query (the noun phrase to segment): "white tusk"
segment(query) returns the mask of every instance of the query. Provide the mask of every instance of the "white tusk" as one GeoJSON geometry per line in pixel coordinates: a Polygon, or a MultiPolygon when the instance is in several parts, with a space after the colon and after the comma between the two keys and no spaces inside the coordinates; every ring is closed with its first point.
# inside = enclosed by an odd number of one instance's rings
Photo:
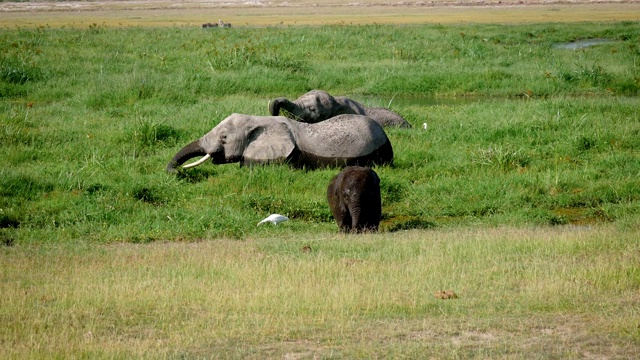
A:
{"type": "Polygon", "coordinates": [[[209,159],[210,159],[211,155],[207,154],[200,159],[199,160],[192,163],[191,164],[183,165],[183,168],[189,168],[197,166],[203,163],[209,159]]]}

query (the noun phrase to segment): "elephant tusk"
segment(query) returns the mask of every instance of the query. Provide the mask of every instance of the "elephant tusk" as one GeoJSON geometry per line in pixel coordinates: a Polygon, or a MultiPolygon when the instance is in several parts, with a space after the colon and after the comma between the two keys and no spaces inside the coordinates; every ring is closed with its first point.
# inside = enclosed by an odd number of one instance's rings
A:
{"type": "Polygon", "coordinates": [[[183,165],[183,168],[189,168],[197,166],[203,163],[209,159],[210,159],[211,155],[207,154],[200,159],[199,160],[189,164],[185,165],[183,165]]]}

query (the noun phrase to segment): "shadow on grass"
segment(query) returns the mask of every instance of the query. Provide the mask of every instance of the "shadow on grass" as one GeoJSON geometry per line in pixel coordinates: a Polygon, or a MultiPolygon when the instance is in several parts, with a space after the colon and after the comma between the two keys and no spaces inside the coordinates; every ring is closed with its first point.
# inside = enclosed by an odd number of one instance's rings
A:
{"type": "Polygon", "coordinates": [[[401,216],[392,218],[381,221],[381,226],[380,226],[383,231],[390,232],[396,232],[405,230],[420,229],[432,229],[437,227],[437,223],[427,220],[421,219],[417,217],[406,217],[401,216]]]}
{"type": "Polygon", "coordinates": [[[177,179],[185,181],[189,183],[199,183],[207,180],[210,176],[214,176],[218,173],[214,167],[206,167],[202,168],[194,168],[186,170],[179,167],[175,175],[177,179]]]}

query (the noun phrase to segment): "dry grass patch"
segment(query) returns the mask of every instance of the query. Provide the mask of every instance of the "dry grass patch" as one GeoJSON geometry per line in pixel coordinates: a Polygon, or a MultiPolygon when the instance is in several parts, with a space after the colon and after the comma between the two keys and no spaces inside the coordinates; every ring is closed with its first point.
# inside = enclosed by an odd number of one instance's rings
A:
{"type": "Polygon", "coordinates": [[[75,357],[82,354],[100,357],[159,356],[212,356],[254,358],[276,357],[309,358],[316,356],[360,357],[415,356],[422,354],[443,357],[509,357],[530,356],[553,357],[640,357],[640,317],[637,310],[640,281],[640,244],[638,231],[623,231],[612,228],[567,228],[543,229],[509,229],[446,231],[415,231],[359,236],[334,234],[327,237],[205,241],[194,243],[171,243],[99,245],[50,245],[1,248],[0,313],[4,326],[0,333],[0,357],[46,356],[75,357]],[[440,289],[455,289],[458,299],[444,301],[432,295],[440,289]]]}
{"type": "Polygon", "coordinates": [[[288,2],[250,3],[241,1],[235,2],[194,2],[180,3],[160,1],[128,1],[64,2],[50,2],[0,3],[0,26],[7,27],[65,26],[86,27],[95,25],[106,26],[196,26],[221,19],[236,26],[322,25],[333,24],[413,24],[434,23],[439,24],[462,23],[522,23],[600,21],[640,21],[640,4],[636,2],[599,3],[595,2],[571,2],[559,1],[553,4],[536,1],[519,2],[514,0],[494,1],[462,1],[396,2],[367,0],[358,2],[346,3],[327,1],[304,1],[293,4],[288,2]]]}

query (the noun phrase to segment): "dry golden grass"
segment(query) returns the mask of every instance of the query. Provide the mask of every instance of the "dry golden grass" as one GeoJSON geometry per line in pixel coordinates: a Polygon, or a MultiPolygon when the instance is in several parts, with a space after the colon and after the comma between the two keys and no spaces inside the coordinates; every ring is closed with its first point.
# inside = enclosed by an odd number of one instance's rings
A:
{"type": "Polygon", "coordinates": [[[640,2],[599,3],[587,2],[560,2],[552,4],[528,0],[522,4],[514,0],[477,2],[471,1],[452,2],[448,1],[410,2],[392,2],[373,0],[344,4],[332,1],[301,1],[294,4],[276,2],[269,6],[241,5],[246,2],[235,2],[239,5],[222,5],[218,2],[191,2],[181,3],[158,1],[112,1],[53,3],[0,3],[0,27],[65,26],[84,27],[94,24],[109,26],[196,26],[221,19],[236,26],[316,25],[333,24],[365,24],[377,23],[400,24],[435,23],[523,23],[597,21],[640,21],[640,2]]]}
{"type": "Polygon", "coordinates": [[[351,358],[436,356],[440,358],[471,357],[552,357],[637,358],[640,354],[640,316],[638,312],[640,281],[640,233],[608,227],[570,228],[415,231],[358,236],[336,234],[328,238],[227,240],[178,243],[91,245],[48,245],[0,248],[0,320],[0,357],[137,357],[179,357],[304,358],[337,356],[351,358]],[[433,296],[440,289],[452,289],[458,298],[445,300],[433,296]]]}

